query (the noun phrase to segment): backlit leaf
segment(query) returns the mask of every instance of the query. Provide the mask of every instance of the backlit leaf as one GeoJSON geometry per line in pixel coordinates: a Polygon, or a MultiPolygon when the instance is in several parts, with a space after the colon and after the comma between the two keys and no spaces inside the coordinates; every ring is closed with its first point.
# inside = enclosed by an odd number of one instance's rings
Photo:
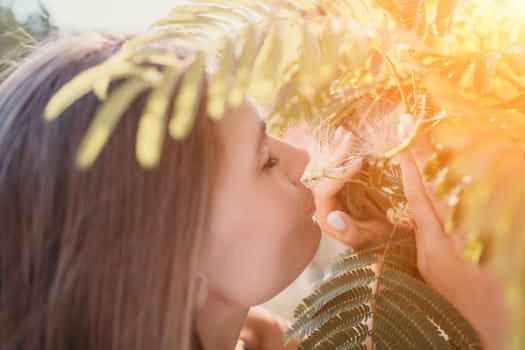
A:
{"type": "Polygon", "coordinates": [[[204,76],[203,59],[204,61],[203,55],[198,54],[192,63],[188,68],[184,76],[176,99],[174,111],[170,121],[169,128],[170,135],[175,139],[182,139],[188,134],[193,124],[200,102],[204,76]]]}
{"type": "Polygon", "coordinates": [[[214,119],[220,119],[224,114],[227,102],[227,94],[230,83],[229,80],[229,75],[234,59],[234,44],[228,40],[225,43],[224,49],[221,54],[221,59],[218,65],[218,69],[212,78],[209,86],[208,93],[207,114],[214,119]]]}
{"type": "Polygon", "coordinates": [[[76,163],[80,169],[87,169],[94,162],[109,138],[116,125],[131,103],[137,96],[149,88],[149,84],[138,79],[132,79],[127,81],[117,88],[99,109],[93,119],[80,145],[76,159],[76,163]]]}
{"type": "Polygon", "coordinates": [[[143,114],[140,120],[137,135],[136,152],[137,158],[143,167],[150,168],[158,164],[161,154],[166,128],[166,118],[171,102],[173,91],[177,82],[177,78],[180,73],[179,69],[171,67],[166,69],[162,83],[153,90],[150,94],[143,114]]]}

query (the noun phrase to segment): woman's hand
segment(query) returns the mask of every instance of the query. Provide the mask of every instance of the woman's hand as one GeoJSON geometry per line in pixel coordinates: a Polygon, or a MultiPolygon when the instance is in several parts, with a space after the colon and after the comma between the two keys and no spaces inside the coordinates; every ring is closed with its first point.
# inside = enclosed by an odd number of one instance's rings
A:
{"type": "MultiPolygon", "coordinates": [[[[336,239],[350,247],[355,248],[372,239],[386,239],[391,234],[392,228],[391,224],[387,222],[385,215],[371,203],[362,203],[370,213],[370,219],[364,220],[358,220],[353,218],[347,214],[343,205],[336,197],[343,187],[361,168],[362,164],[362,160],[357,158],[348,166],[338,171],[334,171],[320,181],[313,187],[313,191],[316,207],[316,212],[315,216],[322,231],[332,236],[336,239]]],[[[343,142],[352,143],[352,138],[347,136],[343,142]]],[[[337,132],[341,132],[341,127],[337,132]]]]}
{"type": "MultiPolygon", "coordinates": [[[[418,268],[424,280],[445,297],[458,309],[477,331],[486,349],[504,349],[505,332],[507,324],[501,283],[486,266],[478,266],[463,260],[463,243],[460,237],[446,235],[443,229],[443,223],[449,208],[443,200],[438,200],[434,195],[434,190],[429,183],[424,180],[423,173],[424,168],[433,153],[433,149],[428,137],[422,136],[417,141],[410,149],[399,156],[403,177],[403,185],[409,208],[413,216],[416,227],[416,236],[418,268]]],[[[414,121],[410,115],[406,114],[401,117],[398,129],[399,138],[403,139],[413,131],[414,121]]]]}
{"type": "Polygon", "coordinates": [[[275,315],[273,315],[260,307],[255,307],[250,309],[241,330],[240,338],[244,345],[238,348],[242,348],[254,350],[295,350],[300,344],[300,339],[292,339],[289,343],[285,344],[283,339],[289,325],[275,315]]]}

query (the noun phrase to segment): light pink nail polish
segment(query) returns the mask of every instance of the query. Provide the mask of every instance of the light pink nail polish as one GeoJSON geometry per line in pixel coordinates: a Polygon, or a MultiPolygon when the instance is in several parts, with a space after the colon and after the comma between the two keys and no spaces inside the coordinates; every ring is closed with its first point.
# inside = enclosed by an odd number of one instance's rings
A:
{"type": "Polygon", "coordinates": [[[344,220],[339,213],[335,212],[330,212],[332,213],[328,214],[327,219],[328,223],[335,229],[338,231],[342,231],[346,228],[346,224],[344,220]]]}

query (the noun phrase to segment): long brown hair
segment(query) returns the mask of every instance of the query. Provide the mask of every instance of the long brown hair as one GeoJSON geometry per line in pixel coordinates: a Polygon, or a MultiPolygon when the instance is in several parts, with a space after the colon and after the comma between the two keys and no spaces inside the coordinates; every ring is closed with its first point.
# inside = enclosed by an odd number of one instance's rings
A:
{"type": "Polygon", "coordinates": [[[42,116],[46,103],[55,92],[76,74],[103,61],[117,51],[128,36],[95,33],[66,38],[55,38],[36,50],[0,87],[0,346],[1,350],[22,349],[58,350],[63,349],[188,349],[192,340],[192,312],[197,264],[208,222],[208,211],[214,175],[217,169],[219,140],[213,121],[206,117],[203,101],[190,135],[180,142],[165,138],[160,165],[150,170],[142,169],[135,158],[134,146],[137,127],[145,96],[134,102],[122,119],[94,165],[85,172],[75,167],[75,155],[84,133],[100,102],[92,93],[83,97],[50,124],[42,116]]]}

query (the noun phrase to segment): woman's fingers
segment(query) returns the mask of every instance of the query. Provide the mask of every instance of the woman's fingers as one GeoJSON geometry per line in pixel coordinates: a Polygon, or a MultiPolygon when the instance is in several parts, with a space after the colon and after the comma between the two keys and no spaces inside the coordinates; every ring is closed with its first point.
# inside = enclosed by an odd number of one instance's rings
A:
{"type": "Polygon", "coordinates": [[[329,213],[326,217],[325,225],[320,226],[322,230],[344,244],[351,247],[356,247],[362,244],[366,239],[360,233],[360,231],[354,219],[344,212],[339,210],[336,210],[329,213]]]}
{"type": "Polygon", "coordinates": [[[340,210],[330,212],[327,216],[326,223],[327,228],[323,231],[349,247],[357,248],[367,241],[374,240],[386,239],[391,232],[392,228],[385,220],[380,220],[372,219],[364,221],[356,220],[345,212],[340,210]]]}
{"type": "Polygon", "coordinates": [[[348,181],[353,176],[361,169],[362,163],[360,159],[358,159],[345,169],[334,172],[328,177],[322,179],[319,183],[314,186],[313,191],[316,208],[316,217],[322,231],[349,245],[353,242],[356,235],[357,228],[352,218],[342,211],[343,207],[336,197],[338,193],[348,181]]]}
{"type": "Polygon", "coordinates": [[[319,183],[314,186],[313,191],[316,208],[316,215],[322,230],[326,232],[331,231],[327,221],[327,217],[330,212],[341,209],[341,205],[337,199],[336,196],[348,180],[360,170],[361,166],[361,160],[355,162],[350,166],[344,170],[334,174],[329,178],[323,178],[319,183]]]}
{"type": "Polygon", "coordinates": [[[314,186],[313,190],[316,197],[316,204],[323,204],[321,203],[317,203],[318,197],[321,201],[322,199],[331,197],[335,196],[342,188],[361,168],[362,164],[362,160],[359,158],[357,158],[347,167],[331,173],[326,177],[320,180],[319,183],[314,186]]]}
{"type": "MultiPolygon", "coordinates": [[[[449,207],[445,200],[439,199],[435,196],[435,188],[429,183],[424,180],[424,171],[427,165],[434,153],[434,149],[429,137],[426,135],[421,135],[407,153],[411,155],[413,161],[418,171],[424,189],[442,225],[449,210],[449,207]]],[[[400,118],[400,123],[398,130],[399,138],[403,139],[410,135],[415,127],[415,123],[413,117],[409,114],[403,114],[400,118]]]]}
{"type": "MultiPolygon", "coordinates": [[[[402,171],[402,179],[404,191],[410,210],[414,218],[417,228],[417,233],[424,227],[432,227],[441,228],[442,225],[427,194],[423,181],[421,172],[411,151],[405,151],[399,155],[400,166],[402,171]]],[[[406,125],[402,119],[398,127],[398,133],[400,138],[406,137],[406,125]]],[[[415,236],[425,247],[429,246],[428,241],[431,237],[424,235],[421,238],[419,234],[415,236]]]]}

